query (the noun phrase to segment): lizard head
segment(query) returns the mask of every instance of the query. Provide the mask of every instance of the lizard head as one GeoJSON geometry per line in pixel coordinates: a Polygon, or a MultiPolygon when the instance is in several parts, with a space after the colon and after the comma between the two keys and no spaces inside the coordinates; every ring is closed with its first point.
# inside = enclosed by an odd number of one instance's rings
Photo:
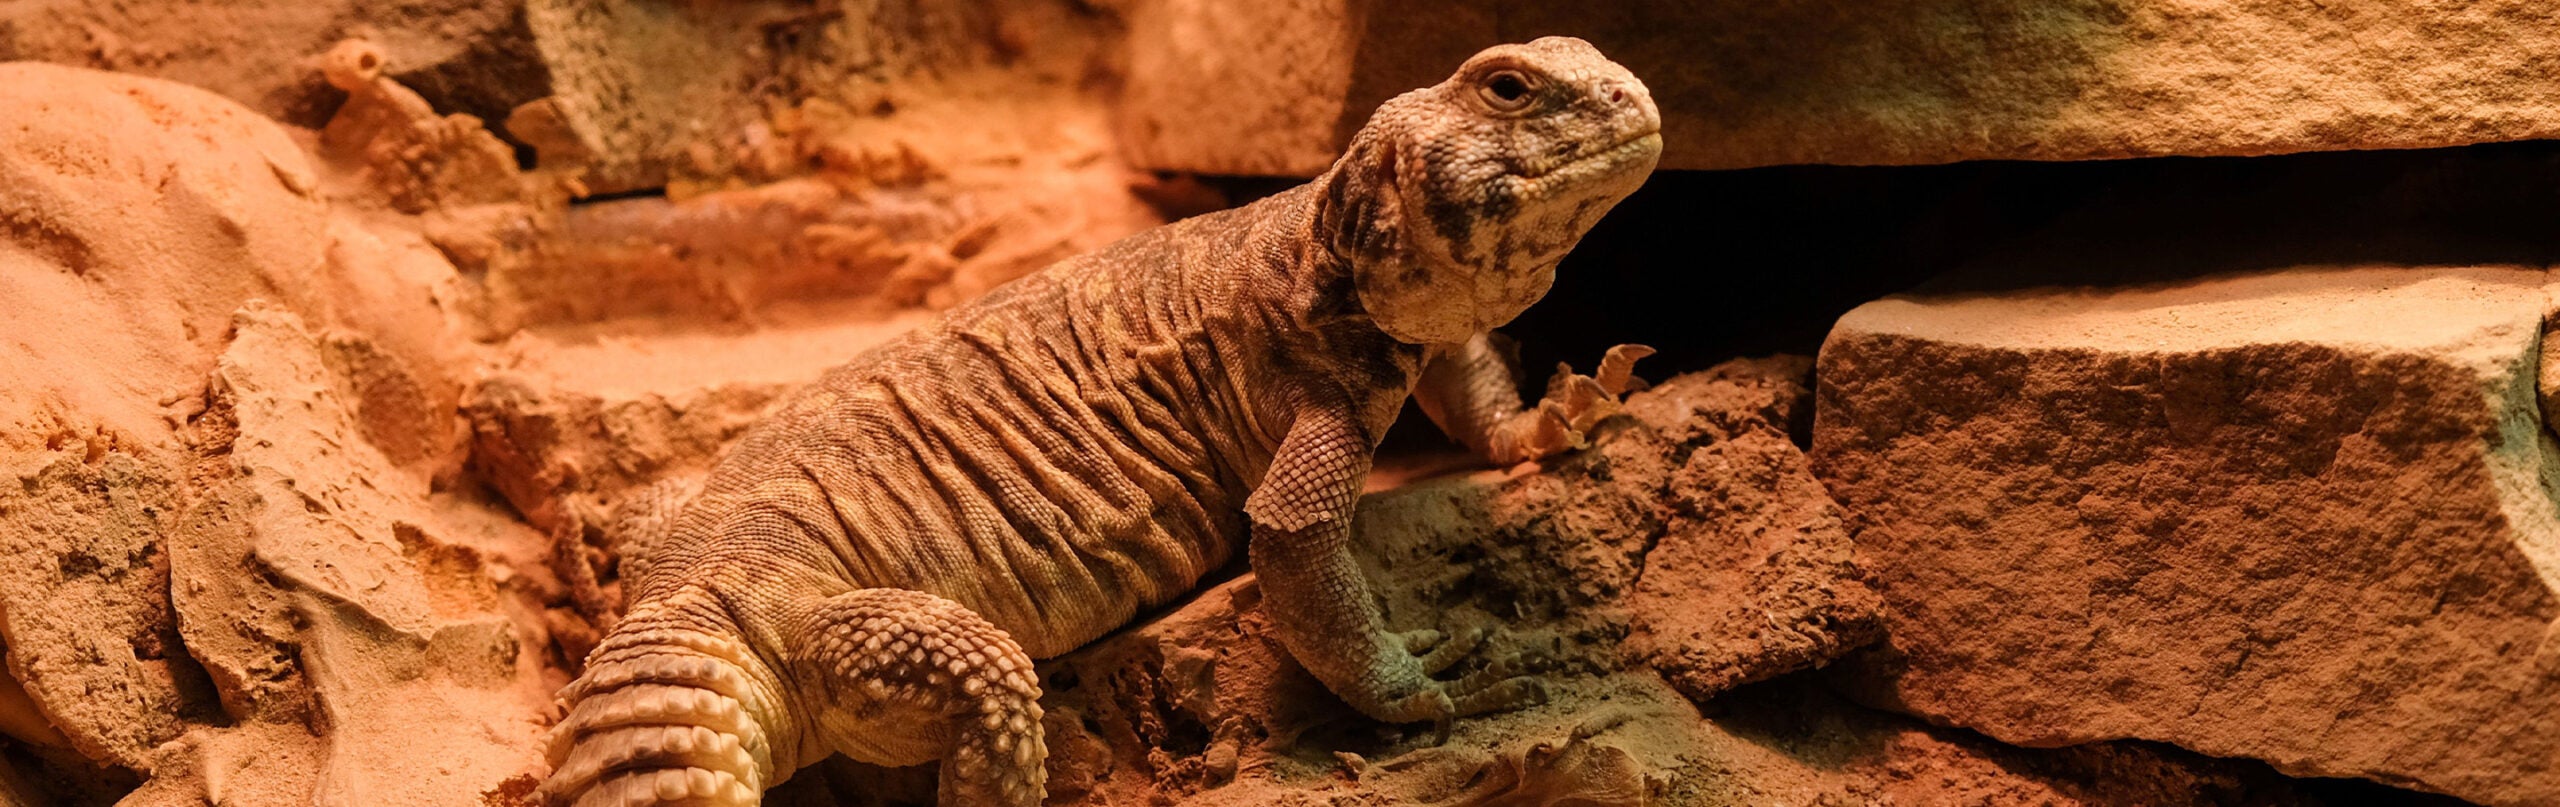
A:
{"type": "Polygon", "coordinates": [[[1350,264],[1362,305],[1381,329],[1400,341],[1421,344],[1453,343],[1508,322],[1546,293],[1556,265],[1600,217],[1643,182],[1659,160],[1661,116],[1643,83],[1580,38],[1551,37],[1489,48],[1469,59],[1446,81],[1387,100],[1355,136],[1347,152],[1324,176],[1317,225],[1335,253],[1350,264]]]}

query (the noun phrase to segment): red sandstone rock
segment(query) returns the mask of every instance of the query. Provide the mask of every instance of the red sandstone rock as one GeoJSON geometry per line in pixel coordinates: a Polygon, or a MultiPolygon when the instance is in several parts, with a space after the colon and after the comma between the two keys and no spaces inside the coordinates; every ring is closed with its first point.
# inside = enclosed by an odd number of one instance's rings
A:
{"type": "Polygon", "coordinates": [[[39,776],[0,775],[8,790],[35,789],[38,803],[123,804],[472,803],[533,764],[538,715],[558,677],[538,664],[550,642],[534,615],[560,588],[541,573],[542,538],[450,481],[461,465],[452,376],[471,329],[455,325],[454,269],[414,235],[329,208],[321,188],[330,185],[287,132],[225,99],[171,82],[44,65],[0,64],[0,263],[0,474],[0,621],[12,680],[0,702],[0,726],[43,762],[39,776]]]}
{"type": "Polygon", "coordinates": [[[1655,668],[1683,693],[1701,703],[1736,686],[1821,664],[1880,635],[1879,603],[1852,560],[1853,547],[1839,512],[1788,435],[1810,424],[1809,361],[1793,356],[1732,363],[1674,379],[1629,400],[1628,412],[1685,456],[1662,484],[1669,511],[1636,583],[1623,602],[1632,619],[1625,655],[1655,668]]]}
{"type": "Polygon", "coordinates": [[[1990,159],[2071,160],[2442,146],[2560,136],[2560,83],[2542,63],[2560,47],[2560,9],[2539,0],[2422,4],[2375,0],[2280,4],[2231,0],[2099,0],[2059,5],[2028,0],[1962,3],[1704,3],[1658,0],[1599,3],[1457,0],[1387,3],[1311,0],[1236,5],[1185,0],[1131,0],[1122,127],[1135,165],[1160,170],[1310,176],[1329,166],[1368,111],[1394,94],[1444,79],[1450,67],[1484,46],[1554,34],[1585,37],[1644,80],[1664,113],[1665,169],[1715,169],[1808,163],[1879,165],[1990,159]]]}
{"type": "Polygon", "coordinates": [[[1670,493],[1680,514],[1652,551],[1627,605],[1635,616],[1628,651],[1660,671],[1686,695],[1702,702],[1736,686],[1824,663],[1881,635],[1881,604],[1852,562],[1853,546],[1838,509],[1810,471],[1801,451],[1774,432],[1756,431],[1698,449],[1672,479],[1670,493]]]}
{"type": "Polygon", "coordinates": [[[323,214],[311,168],[293,142],[273,124],[211,93],[166,82],[37,64],[0,64],[0,190],[0,358],[0,470],[10,481],[0,493],[0,635],[7,637],[9,668],[47,721],[91,761],[146,770],[151,748],[182,733],[185,719],[216,714],[211,690],[180,644],[168,601],[170,559],[161,543],[184,504],[184,444],[174,432],[224,344],[231,311],[252,296],[298,297],[322,262],[323,214]]]}
{"type": "Polygon", "coordinates": [[[1890,648],[1861,660],[1858,677],[1869,700],[2031,747],[2129,737],[2165,741],[2212,755],[2261,758],[2292,774],[2364,777],[2500,805],[2549,804],[2560,794],[2560,596],[2560,509],[2553,504],[2556,452],[2533,401],[2546,273],[2508,267],[2301,268],[2142,287],[1894,297],[1864,306],[1841,319],[1822,351],[1813,456],[1818,472],[1860,524],[1861,553],[1888,605],[1890,648]]]}

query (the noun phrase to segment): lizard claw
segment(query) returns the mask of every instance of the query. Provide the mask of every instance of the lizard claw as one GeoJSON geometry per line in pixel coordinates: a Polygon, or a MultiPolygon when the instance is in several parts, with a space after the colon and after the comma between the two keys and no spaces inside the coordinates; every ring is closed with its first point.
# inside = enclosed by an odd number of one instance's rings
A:
{"type": "Polygon", "coordinates": [[[1629,389],[1641,386],[1643,382],[1632,374],[1633,362],[1655,353],[1654,349],[1643,345],[1622,344],[1608,349],[1594,375],[1575,373],[1568,364],[1560,363],[1549,384],[1546,396],[1538,403],[1538,409],[1555,432],[1556,444],[1577,448],[1587,446],[1587,434],[1603,420],[1620,411],[1620,399],[1629,389]]]}
{"type": "Polygon", "coordinates": [[[1575,373],[1568,364],[1559,364],[1544,396],[1533,406],[1506,417],[1486,438],[1485,456],[1499,464],[1514,464],[1588,447],[1588,433],[1602,421],[1620,411],[1620,398],[1629,391],[1643,387],[1645,382],[1631,374],[1634,362],[1656,352],[1648,346],[1624,344],[1609,348],[1592,376],[1575,373]]]}
{"type": "Polygon", "coordinates": [[[1632,367],[1635,361],[1656,354],[1656,350],[1648,346],[1633,344],[1620,344],[1607,350],[1593,376],[1600,388],[1607,394],[1614,397],[1642,387],[1642,380],[1632,375],[1632,367]]]}
{"type": "Polygon", "coordinates": [[[1435,678],[1481,648],[1489,634],[1484,628],[1471,626],[1444,633],[1430,629],[1397,634],[1413,665],[1402,677],[1412,688],[1384,713],[1372,713],[1382,719],[1432,722],[1434,746],[1447,742],[1455,719],[1545,703],[1548,691],[1538,679],[1526,673],[1530,664],[1520,655],[1508,655],[1493,660],[1482,668],[1453,680],[1435,678]]]}
{"type": "Polygon", "coordinates": [[[1578,438],[1596,426],[1598,422],[1618,410],[1617,396],[1609,392],[1593,377],[1572,373],[1569,367],[1559,364],[1559,373],[1550,387],[1549,398],[1541,404],[1555,403],[1565,419],[1565,427],[1576,435],[1575,445],[1580,448],[1584,442],[1578,438]]]}

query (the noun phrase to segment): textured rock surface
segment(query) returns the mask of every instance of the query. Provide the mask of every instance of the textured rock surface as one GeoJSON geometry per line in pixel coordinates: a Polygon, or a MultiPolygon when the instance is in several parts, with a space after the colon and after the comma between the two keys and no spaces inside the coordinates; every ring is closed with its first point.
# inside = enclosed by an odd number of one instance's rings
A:
{"type": "MultiPolygon", "coordinates": [[[[779,0],[707,4],[624,3],[601,0],[526,0],[524,17],[550,82],[548,95],[509,116],[504,126],[520,140],[538,146],[545,166],[576,165],[585,187],[600,193],[737,177],[770,180],[816,155],[792,152],[788,110],[814,100],[867,114],[943,107],[954,101],[1037,102],[1085,96],[1084,82],[1108,30],[1108,19],[1079,4],[1044,0],[1009,0],[995,3],[845,2],[802,3],[779,0]],[[976,80],[996,64],[1008,71],[999,82],[976,80]]],[[[1040,131],[1039,123],[1024,122],[1006,128],[1040,131]]],[[[1099,119],[1068,128],[1098,127],[1099,119]]]]}
{"type": "Polygon", "coordinates": [[[1754,364],[1736,363],[1676,379],[1631,402],[1632,413],[1678,442],[1699,441],[1665,486],[1671,513],[1626,603],[1632,617],[1627,652],[1658,670],[1680,691],[1701,703],[1735,686],[1820,664],[1881,636],[1880,603],[1853,562],[1853,545],[1836,506],[1787,434],[1810,424],[1809,400],[1799,382],[1808,368],[1787,357],[1754,364]]]}
{"type": "Polygon", "coordinates": [[[299,287],[321,264],[323,208],[314,195],[311,169],[291,140],[269,122],[211,93],[168,83],[37,64],[0,64],[0,155],[0,309],[10,312],[0,325],[0,466],[17,483],[0,487],[0,546],[7,578],[0,595],[10,668],[44,716],[90,759],[131,769],[146,769],[149,750],[183,731],[182,717],[211,715],[211,691],[178,642],[168,603],[170,559],[161,543],[183,503],[178,482],[185,449],[172,428],[223,345],[230,311],[248,298],[299,287]]]}
{"type": "Polygon", "coordinates": [[[1439,80],[1456,61],[1482,46],[1555,33],[1586,37],[1645,80],[1665,114],[1663,168],[1706,169],[1799,163],[1906,164],[1982,159],[2085,159],[2414,147],[2551,137],[2560,133],[2560,83],[2552,55],[2560,50],[2560,9],[2535,0],[2415,5],[2387,0],[2292,3],[2142,0],[1957,3],[1916,0],[1865,4],[1632,2],[1618,3],[1300,0],[1241,8],[1195,0],[1133,0],[1127,4],[1129,64],[1123,126],[1135,163],[1154,169],[1304,176],[1322,171],[1369,109],[1395,92],[1439,80]]]}
{"type": "MultiPolygon", "coordinates": [[[[194,560],[176,576],[174,594],[190,651],[216,671],[226,708],[250,720],[325,727],[299,764],[282,763],[313,803],[444,804],[461,794],[494,792],[538,761],[532,747],[549,701],[545,639],[528,606],[540,593],[502,590],[503,564],[538,562],[543,536],[472,501],[435,496],[424,474],[394,464],[362,435],[351,385],[324,358],[325,341],[307,332],[298,316],[258,301],[242,308],[215,376],[196,481],[206,486],[195,524],[171,543],[194,560]]],[[[263,737],[204,732],[194,749],[174,749],[171,756],[206,758],[197,770],[207,795],[218,795],[227,778],[217,763],[230,754],[289,759],[294,747],[263,737]]]]}
{"type": "Polygon", "coordinates": [[[916,87],[922,72],[937,80],[996,62],[1016,71],[1010,87],[1019,96],[1032,75],[1049,71],[1057,81],[1041,90],[1074,94],[1110,21],[1079,4],[1038,0],[977,3],[747,1],[719,3],[627,3],[602,0],[453,0],[431,3],[264,0],[203,4],[32,0],[0,7],[0,60],[28,59],[129,72],[198,84],[285,122],[317,129],[347,97],[321,80],[322,53],[342,38],[365,38],[382,46],[387,76],[416,91],[439,112],[471,115],[537,152],[545,168],[560,167],[597,193],[653,188],[675,180],[753,176],[772,167],[768,144],[778,139],[767,113],[814,97],[864,109],[935,103],[953,94],[948,86],[916,87]]]}
{"type": "Polygon", "coordinates": [[[2023,745],[2046,746],[2128,737],[2166,741],[2212,755],[2262,758],[2293,774],[2367,777],[2494,804],[2542,804],[2560,796],[2560,640],[2560,521],[2553,504],[2555,450],[2533,401],[2546,273],[2517,267],[2306,268],[2110,290],[2053,289],[1886,299],[1844,316],[1822,352],[1813,457],[1819,473],[1862,524],[1860,548],[1888,605],[1890,645],[1856,665],[1868,699],[2023,745]]]}
{"type": "Polygon", "coordinates": [[[544,575],[545,538],[447,482],[459,471],[462,437],[451,371],[469,330],[451,319],[456,271],[419,238],[331,208],[321,189],[331,183],[284,130],[225,98],[165,81],[44,65],[0,64],[0,247],[0,445],[0,549],[9,571],[0,602],[11,679],[0,728],[36,759],[36,803],[144,805],[439,802],[501,791],[535,759],[529,747],[557,673],[540,665],[550,643],[536,614],[565,591],[544,575]],[[416,725],[452,726],[421,739],[416,725]]]}
{"type": "Polygon", "coordinates": [[[430,98],[454,110],[489,118],[540,95],[549,77],[533,53],[523,13],[524,0],[447,0],[431,3],[370,3],[359,0],[234,0],[220,3],[92,2],[85,0],[29,0],[0,7],[0,59],[38,60],[157,77],[201,86],[286,123],[317,128],[342,97],[323,81],[313,58],[343,36],[368,35],[400,55],[391,72],[406,83],[424,86],[430,98]]]}

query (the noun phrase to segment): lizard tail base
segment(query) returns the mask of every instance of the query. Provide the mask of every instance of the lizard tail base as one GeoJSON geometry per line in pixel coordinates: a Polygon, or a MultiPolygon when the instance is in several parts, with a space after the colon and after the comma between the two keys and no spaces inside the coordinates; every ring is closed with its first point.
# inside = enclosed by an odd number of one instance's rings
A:
{"type": "Polygon", "coordinates": [[[559,695],[566,712],[549,737],[547,755],[554,771],[539,792],[543,803],[572,807],[745,806],[758,804],[763,787],[773,782],[773,740],[748,704],[760,701],[756,680],[749,672],[752,656],[744,643],[680,622],[681,609],[653,609],[639,608],[591,655],[586,672],[559,695]]]}

